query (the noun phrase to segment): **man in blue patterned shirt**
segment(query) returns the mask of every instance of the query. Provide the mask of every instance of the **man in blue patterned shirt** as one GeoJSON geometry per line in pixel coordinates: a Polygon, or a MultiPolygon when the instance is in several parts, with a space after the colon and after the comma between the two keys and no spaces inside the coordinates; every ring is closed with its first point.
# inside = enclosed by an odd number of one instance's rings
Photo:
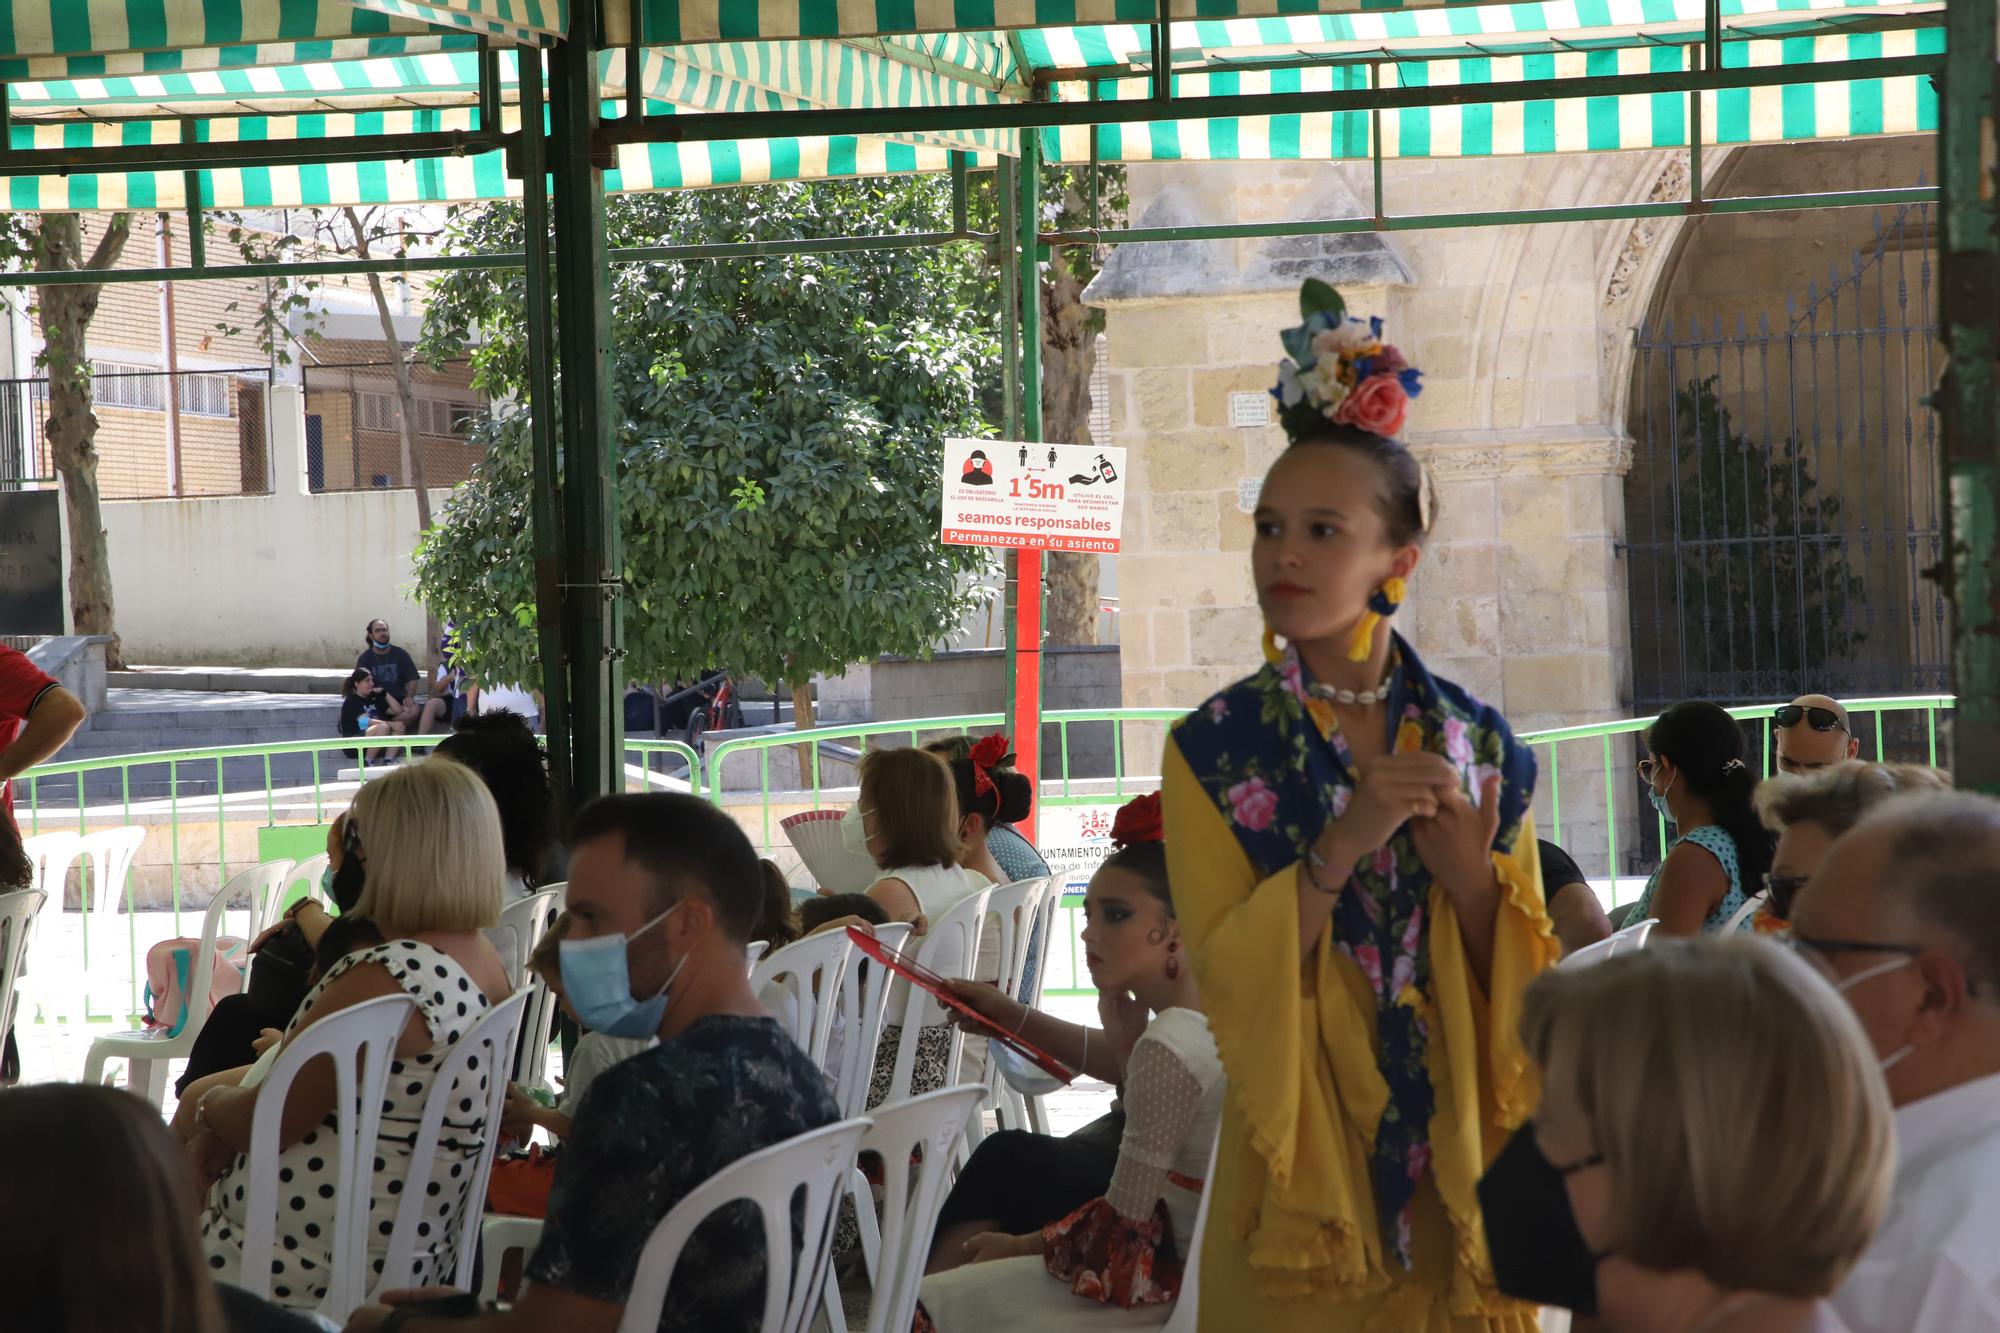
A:
{"type": "MultiPolygon", "coordinates": [[[[562,1329],[566,1333],[610,1333],[619,1325],[642,1251],[657,1224],[690,1191],[739,1158],[837,1119],[826,1077],[763,1010],[749,986],[744,947],[759,913],[761,874],[755,851],[732,819],[708,803],[685,795],[610,796],[583,810],[572,832],[567,907],[572,923],[564,944],[622,935],[635,1010],[664,995],[656,1029],[661,1044],[606,1071],[586,1092],[558,1165],[543,1236],[525,1271],[531,1284],[512,1312],[459,1320],[426,1315],[409,1306],[364,1308],[349,1322],[349,1332],[562,1329]]],[[[658,1327],[665,1333],[750,1333],[761,1324],[765,1270],[761,1221],[755,1207],[743,1202],[716,1214],[694,1232],[677,1265],[658,1327]]]]}

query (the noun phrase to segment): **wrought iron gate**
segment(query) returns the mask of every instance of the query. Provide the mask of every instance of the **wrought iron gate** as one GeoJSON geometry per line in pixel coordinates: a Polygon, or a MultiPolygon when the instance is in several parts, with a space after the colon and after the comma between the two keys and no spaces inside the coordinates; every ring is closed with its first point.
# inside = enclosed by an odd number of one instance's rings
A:
{"type": "Polygon", "coordinates": [[[1875,220],[1873,243],[1788,300],[1784,326],[1761,314],[1752,332],[1745,322],[1640,327],[1633,429],[1638,446],[1626,490],[1635,705],[1646,712],[1689,697],[1742,703],[1815,691],[1851,697],[1948,689],[1949,640],[1945,601],[1926,572],[1941,558],[1939,423],[1927,400],[1940,365],[1931,207],[1919,204],[1875,220]]]}

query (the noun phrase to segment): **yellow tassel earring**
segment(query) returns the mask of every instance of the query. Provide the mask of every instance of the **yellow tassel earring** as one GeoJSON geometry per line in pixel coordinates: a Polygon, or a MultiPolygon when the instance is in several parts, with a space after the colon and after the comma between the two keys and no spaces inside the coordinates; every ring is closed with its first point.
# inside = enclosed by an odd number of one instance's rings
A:
{"type": "Polygon", "coordinates": [[[1391,576],[1370,596],[1367,608],[1355,627],[1348,649],[1348,660],[1356,662],[1366,661],[1371,654],[1375,629],[1380,622],[1394,615],[1407,594],[1403,578],[1391,576]]]}

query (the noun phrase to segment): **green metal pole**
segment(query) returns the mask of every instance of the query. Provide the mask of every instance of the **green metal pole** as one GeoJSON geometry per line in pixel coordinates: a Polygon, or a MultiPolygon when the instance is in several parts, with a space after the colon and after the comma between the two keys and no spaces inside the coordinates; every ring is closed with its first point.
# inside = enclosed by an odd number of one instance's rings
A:
{"type": "Polygon", "coordinates": [[[570,36],[552,54],[550,95],[553,136],[553,209],[563,457],[563,635],[572,707],[572,799],[578,804],[622,789],[621,561],[617,512],[612,406],[609,381],[610,307],[603,162],[597,156],[600,104],[595,43],[598,26],[597,0],[572,0],[570,36]]]}
{"type": "Polygon", "coordinates": [[[1954,764],[1959,786],[2000,794],[2000,384],[2000,159],[1995,130],[2000,109],[2000,38],[1996,36],[1996,0],[1955,0],[1947,9],[1947,66],[1941,96],[1940,152],[1943,195],[1942,309],[1948,362],[1938,397],[1949,469],[1945,540],[1947,587],[1952,597],[1955,681],[1954,764]]]}
{"type": "MultiPolygon", "coordinates": [[[[525,255],[525,307],[532,463],[531,517],[537,608],[537,633],[543,702],[541,710],[558,818],[565,823],[574,810],[572,799],[571,712],[563,633],[565,616],[561,569],[564,546],[556,432],[559,408],[553,365],[553,276],[549,247],[533,244],[525,255]]],[[[522,121],[521,154],[523,236],[549,236],[548,159],[544,122],[541,51],[524,47],[517,51],[518,85],[522,121]]]]}

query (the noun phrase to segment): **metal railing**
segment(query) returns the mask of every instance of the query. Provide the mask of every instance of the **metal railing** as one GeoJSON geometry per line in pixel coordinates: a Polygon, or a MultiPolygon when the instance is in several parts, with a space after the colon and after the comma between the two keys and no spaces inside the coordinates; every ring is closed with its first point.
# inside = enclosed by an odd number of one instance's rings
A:
{"type": "MultiPolygon", "coordinates": [[[[16,813],[24,834],[145,822],[166,825],[165,862],[177,935],[188,870],[203,868],[200,905],[230,874],[230,828],[321,827],[346,806],[382,754],[405,760],[442,737],[409,736],[313,740],[104,757],[40,765],[16,781],[16,813]],[[190,851],[213,828],[214,854],[190,851]]],[[[988,714],[829,725],[808,730],[743,736],[712,742],[704,754],[677,740],[632,739],[625,743],[628,788],[688,791],[730,810],[767,855],[781,849],[780,811],[819,809],[851,798],[854,765],[871,744],[915,744],[1004,726],[1002,714],[988,714]]],[[[1573,846],[1564,833],[1603,839],[1603,867],[1614,903],[1665,853],[1665,821],[1647,811],[1622,750],[1653,721],[1639,718],[1520,733],[1539,760],[1538,830],[1583,862],[1595,861],[1595,847],[1573,846]],[[1578,783],[1587,788],[1588,805],[1578,808],[1578,783]]],[[[1184,710],[1167,708],[1058,710],[1044,715],[1045,771],[1040,794],[1041,809],[1116,805],[1157,785],[1156,745],[1184,710]],[[1132,727],[1145,728],[1147,762],[1134,769],[1132,727]]],[[[1847,701],[1867,758],[1939,762],[1941,714],[1949,715],[1953,696],[1939,694],[1847,701]]],[[[1080,894],[1072,890],[1064,902],[1071,918],[1070,986],[1050,986],[1048,994],[1090,994],[1074,955],[1080,894]]],[[[1765,775],[1775,768],[1771,729],[1765,726],[1757,759],[1765,775]]],[[[1737,718],[1755,722],[1775,705],[1731,708],[1737,718]]],[[[158,848],[139,864],[158,874],[158,848]]],[[[129,932],[135,894],[124,885],[129,932]]]]}

